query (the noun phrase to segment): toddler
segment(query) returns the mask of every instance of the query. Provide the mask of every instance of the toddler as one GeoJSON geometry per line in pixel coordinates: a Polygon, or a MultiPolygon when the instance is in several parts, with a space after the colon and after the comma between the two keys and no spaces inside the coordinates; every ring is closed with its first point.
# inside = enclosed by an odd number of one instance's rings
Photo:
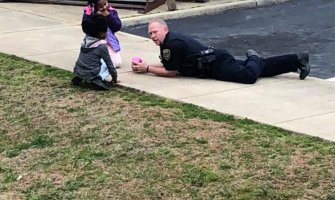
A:
{"type": "Polygon", "coordinates": [[[110,82],[117,83],[117,73],[109,55],[107,46],[106,41],[107,30],[107,26],[106,22],[104,18],[98,15],[93,15],[82,22],[82,29],[86,36],[83,40],[81,47],[79,56],[74,68],[74,77],[72,81],[76,86],[83,80],[87,82],[91,83],[94,88],[100,90],[107,90],[108,86],[105,82],[110,82]]]}

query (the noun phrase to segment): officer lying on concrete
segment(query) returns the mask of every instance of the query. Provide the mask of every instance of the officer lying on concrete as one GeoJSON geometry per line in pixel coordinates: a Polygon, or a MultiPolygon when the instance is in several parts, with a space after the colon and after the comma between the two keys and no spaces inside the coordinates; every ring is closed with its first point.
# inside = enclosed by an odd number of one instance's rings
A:
{"type": "Polygon", "coordinates": [[[148,27],[148,32],[152,40],[155,44],[160,46],[160,55],[162,64],[156,65],[150,65],[143,61],[132,61],[132,68],[134,72],[141,73],[151,73],[165,77],[173,77],[179,75],[190,77],[211,78],[219,80],[226,81],[249,84],[255,83],[259,77],[270,77],[285,73],[300,71],[300,79],[302,80],[306,78],[310,72],[309,57],[307,53],[291,54],[266,58],[262,58],[253,50],[247,50],[246,55],[247,59],[243,61],[235,59],[229,52],[224,49],[214,49],[205,46],[188,36],[173,32],[170,32],[166,22],[160,19],[150,20],[148,27]]]}

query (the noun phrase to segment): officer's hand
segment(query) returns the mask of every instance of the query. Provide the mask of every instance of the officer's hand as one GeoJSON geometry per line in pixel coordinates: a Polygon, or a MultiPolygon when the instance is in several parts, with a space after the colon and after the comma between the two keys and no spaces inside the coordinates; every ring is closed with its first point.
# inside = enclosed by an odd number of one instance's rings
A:
{"type": "Polygon", "coordinates": [[[146,73],[146,67],[148,65],[144,62],[143,61],[141,62],[132,61],[132,70],[137,73],[146,73]]]}

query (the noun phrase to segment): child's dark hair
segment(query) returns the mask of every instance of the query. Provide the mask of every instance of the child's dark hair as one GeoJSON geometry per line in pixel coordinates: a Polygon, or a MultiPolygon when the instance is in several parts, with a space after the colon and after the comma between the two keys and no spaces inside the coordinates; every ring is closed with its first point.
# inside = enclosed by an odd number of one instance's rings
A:
{"type": "Polygon", "coordinates": [[[82,29],[84,33],[92,37],[99,38],[100,38],[102,33],[106,33],[107,31],[107,25],[106,20],[104,17],[97,15],[92,15],[82,22],[82,29]]]}
{"type": "Polygon", "coordinates": [[[95,15],[96,11],[96,6],[100,0],[88,0],[87,5],[91,6],[93,8],[93,12],[95,15]]]}
{"type": "Polygon", "coordinates": [[[96,3],[100,0],[88,0],[87,5],[92,6],[94,6],[96,4],[98,4],[96,3]]]}

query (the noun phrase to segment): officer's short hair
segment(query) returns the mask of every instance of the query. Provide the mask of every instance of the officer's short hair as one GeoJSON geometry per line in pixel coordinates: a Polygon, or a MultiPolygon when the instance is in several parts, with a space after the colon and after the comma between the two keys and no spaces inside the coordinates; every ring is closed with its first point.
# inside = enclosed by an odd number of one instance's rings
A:
{"type": "Polygon", "coordinates": [[[163,26],[168,27],[167,23],[162,19],[153,19],[149,21],[149,24],[156,22],[163,26]]]}
{"type": "Polygon", "coordinates": [[[94,15],[90,16],[82,22],[82,29],[84,33],[92,37],[99,38],[101,35],[101,33],[106,33],[107,31],[107,23],[105,18],[99,15],[94,15]]]}

